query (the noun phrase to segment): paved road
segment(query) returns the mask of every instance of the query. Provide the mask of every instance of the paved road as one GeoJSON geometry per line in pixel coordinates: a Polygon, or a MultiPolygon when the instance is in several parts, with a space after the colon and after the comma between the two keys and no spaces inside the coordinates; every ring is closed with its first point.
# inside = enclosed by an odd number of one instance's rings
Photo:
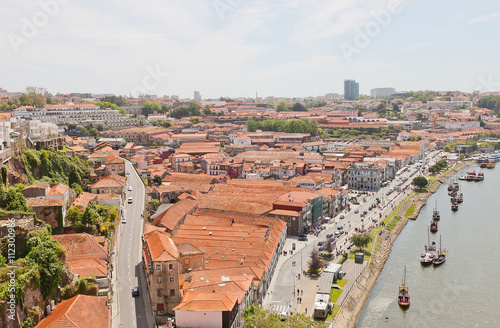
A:
{"type": "Polygon", "coordinates": [[[125,203],[124,213],[127,223],[122,223],[118,233],[118,239],[116,252],[117,260],[117,266],[114,302],[117,302],[118,313],[113,314],[113,328],[117,327],[136,328],[148,327],[146,319],[146,315],[152,318],[151,308],[149,305],[149,295],[146,289],[141,250],[142,246],[141,237],[143,233],[143,221],[142,214],[144,209],[145,195],[145,188],[140,178],[129,162],[126,162],[126,171],[130,172],[125,189],[127,190],[128,186],[132,186],[132,191],[126,191],[126,198],[130,197],[134,198],[132,204],[125,203]],[[131,297],[131,289],[140,285],[140,297],[131,297]]]}

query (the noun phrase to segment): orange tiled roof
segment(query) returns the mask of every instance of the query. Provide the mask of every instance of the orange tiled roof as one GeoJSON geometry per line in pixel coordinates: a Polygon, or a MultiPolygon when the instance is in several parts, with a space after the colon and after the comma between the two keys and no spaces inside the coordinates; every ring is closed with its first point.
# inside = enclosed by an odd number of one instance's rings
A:
{"type": "Polygon", "coordinates": [[[217,293],[187,293],[182,300],[180,304],[175,307],[174,310],[189,311],[207,311],[205,312],[214,311],[232,311],[238,300],[238,296],[230,294],[224,293],[225,294],[217,293]]]}
{"type": "Polygon", "coordinates": [[[27,205],[31,207],[45,207],[64,206],[67,202],[63,200],[62,200],[47,198],[43,199],[28,199],[27,201],[27,205]]]}
{"type": "Polygon", "coordinates": [[[169,233],[154,230],[144,236],[145,242],[150,253],[152,261],[171,261],[175,260],[179,258],[180,254],[176,246],[170,237],[169,233]]]}
{"type": "Polygon", "coordinates": [[[86,233],[74,233],[76,234],[55,235],[53,236],[62,246],[66,251],[66,259],[81,258],[96,258],[107,259],[108,254],[104,246],[101,245],[93,236],[86,233]]]}
{"type": "Polygon", "coordinates": [[[110,309],[106,306],[107,298],[94,296],[82,295],[77,295],[70,299],[60,302],[50,314],[36,325],[35,328],[57,328],[61,327],[76,328],[86,328],[90,327],[97,328],[110,328],[110,309]]]}

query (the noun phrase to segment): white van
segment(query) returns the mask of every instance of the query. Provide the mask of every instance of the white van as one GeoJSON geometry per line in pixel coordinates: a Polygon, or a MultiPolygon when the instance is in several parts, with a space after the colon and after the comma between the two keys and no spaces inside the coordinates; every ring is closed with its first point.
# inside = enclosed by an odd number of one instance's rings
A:
{"type": "Polygon", "coordinates": [[[132,191],[132,186],[128,186],[128,191],[132,191]]]}
{"type": "Polygon", "coordinates": [[[129,197],[128,199],[128,203],[131,204],[133,201],[132,197],[129,197]]]}

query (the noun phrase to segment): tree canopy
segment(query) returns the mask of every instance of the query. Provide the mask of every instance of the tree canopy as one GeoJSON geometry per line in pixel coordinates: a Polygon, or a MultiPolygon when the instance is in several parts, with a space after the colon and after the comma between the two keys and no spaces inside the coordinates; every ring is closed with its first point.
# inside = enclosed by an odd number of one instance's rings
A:
{"type": "Polygon", "coordinates": [[[31,86],[28,87],[26,87],[26,89],[25,94],[31,99],[33,106],[37,108],[41,108],[45,106],[46,102],[45,93],[48,91],[44,88],[31,86]]]}
{"type": "Polygon", "coordinates": [[[298,102],[297,102],[291,107],[292,111],[307,111],[306,107],[302,104],[298,102]]]}
{"type": "Polygon", "coordinates": [[[365,248],[372,240],[372,236],[370,234],[366,234],[354,233],[350,238],[351,242],[357,247],[361,248],[365,248]]]}
{"type": "Polygon", "coordinates": [[[106,102],[114,104],[120,107],[130,105],[130,102],[124,97],[120,96],[116,96],[112,95],[114,96],[108,96],[101,98],[102,103],[103,102],[106,102]]]}
{"type": "Polygon", "coordinates": [[[313,119],[287,120],[289,121],[279,120],[266,120],[257,122],[252,119],[249,119],[246,124],[250,132],[254,132],[258,129],[265,131],[270,131],[292,133],[309,133],[314,136],[317,133],[318,129],[317,121],[313,119]]]}
{"type": "Polygon", "coordinates": [[[418,188],[422,189],[423,188],[428,185],[428,180],[424,177],[422,176],[417,177],[413,178],[412,183],[412,184],[418,188]]]}
{"type": "Polygon", "coordinates": [[[314,272],[320,269],[321,267],[321,263],[320,256],[319,252],[317,248],[313,248],[313,249],[310,254],[310,257],[308,263],[309,268],[311,272],[314,272]]]}
{"type": "Polygon", "coordinates": [[[244,322],[243,327],[246,328],[283,328],[287,327],[300,328],[326,328],[326,325],[322,322],[317,322],[311,317],[301,313],[294,313],[288,316],[286,320],[282,321],[279,315],[263,308],[264,307],[252,305],[243,311],[243,317],[244,322]]]}
{"type": "Polygon", "coordinates": [[[284,101],[280,101],[276,106],[276,108],[278,112],[283,111],[288,111],[289,109],[289,104],[284,101]]]}
{"type": "Polygon", "coordinates": [[[188,106],[180,106],[176,108],[171,111],[170,116],[179,119],[183,117],[198,116],[202,116],[201,110],[201,106],[195,102],[190,102],[188,106]]]}
{"type": "Polygon", "coordinates": [[[488,96],[483,96],[477,103],[478,107],[487,108],[494,111],[497,116],[500,116],[500,95],[486,95],[488,96]]]}
{"type": "Polygon", "coordinates": [[[142,109],[142,113],[144,116],[148,116],[154,113],[155,112],[160,112],[161,110],[161,108],[159,104],[155,102],[151,101],[147,101],[149,102],[144,103],[142,109]]]}

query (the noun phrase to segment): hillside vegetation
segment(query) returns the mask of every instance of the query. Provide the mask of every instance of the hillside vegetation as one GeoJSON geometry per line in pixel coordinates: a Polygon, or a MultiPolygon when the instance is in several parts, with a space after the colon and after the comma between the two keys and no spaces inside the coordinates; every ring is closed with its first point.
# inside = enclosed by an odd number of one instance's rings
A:
{"type": "Polygon", "coordinates": [[[82,159],[78,157],[73,158],[56,151],[48,150],[24,149],[20,155],[20,159],[24,164],[30,185],[39,181],[49,183],[60,183],[75,188],[75,184],[83,186],[87,185],[90,176],[91,166],[90,161],[82,159]]]}

